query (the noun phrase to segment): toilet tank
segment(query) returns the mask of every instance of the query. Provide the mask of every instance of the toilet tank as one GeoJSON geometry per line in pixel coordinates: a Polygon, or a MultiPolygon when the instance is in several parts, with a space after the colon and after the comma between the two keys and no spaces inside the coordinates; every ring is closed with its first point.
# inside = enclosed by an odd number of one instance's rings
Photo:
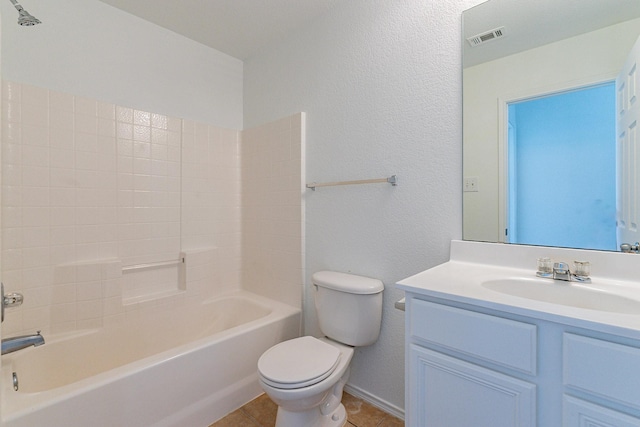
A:
{"type": "Polygon", "coordinates": [[[315,291],[314,298],[320,328],[325,336],[339,342],[352,346],[366,346],[374,343],[379,335],[381,324],[383,283],[378,279],[331,271],[320,271],[313,274],[312,279],[315,291]]]}

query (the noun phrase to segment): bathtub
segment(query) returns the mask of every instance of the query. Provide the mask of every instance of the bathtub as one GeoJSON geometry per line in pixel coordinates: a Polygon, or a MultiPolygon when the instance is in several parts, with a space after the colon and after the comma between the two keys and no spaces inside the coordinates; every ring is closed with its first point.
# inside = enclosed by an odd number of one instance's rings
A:
{"type": "Polygon", "coordinates": [[[301,310],[246,292],[238,292],[187,307],[145,315],[124,323],[99,329],[58,336],[45,336],[45,345],[2,356],[1,414],[3,427],[87,427],[132,427],[207,426],[262,393],[257,380],[257,360],[264,351],[278,342],[299,336],[301,310]],[[14,391],[12,383],[14,371],[18,380],[18,391],[14,391]]]}

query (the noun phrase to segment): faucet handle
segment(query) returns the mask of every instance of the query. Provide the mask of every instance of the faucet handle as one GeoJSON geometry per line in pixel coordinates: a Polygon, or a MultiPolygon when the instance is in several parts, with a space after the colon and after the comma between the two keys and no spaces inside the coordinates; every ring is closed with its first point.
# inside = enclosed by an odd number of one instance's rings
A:
{"type": "Polygon", "coordinates": [[[574,260],[574,269],[573,280],[584,283],[591,283],[591,278],[589,277],[591,270],[590,266],[590,262],[584,261],[574,260]]]}
{"type": "Polygon", "coordinates": [[[0,283],[0,321],[4,321],[4,315],[5,307],[11,307],[20,306],[23,302],[24,298],[22,294],[16,293],[4,294],[4,287],[3,283],[0,283]]]}
{"type": "Polygon", "coordinates": [[[583,261],[575,260],[574,263],[574,274],[577,276],[584,277],[588,277],[590,274],[590,262],[588,261],[583,261]]]}
{"type": "Polygon", "coordinates": [[[552,270],[553,263],[550,257],[541,257],[537,259],[537,270],[536,275],[539,277],[543,277],[547,278],[552,277],[553,268],[552,270]]]}
{"type": "Polygon", "coordinates": [[[3,295],[3,299],[2,303],[5,307],[9,307],[20,306],[23,302],[24,298],[22,294],[18,293],[11,293],[3,295]]]}

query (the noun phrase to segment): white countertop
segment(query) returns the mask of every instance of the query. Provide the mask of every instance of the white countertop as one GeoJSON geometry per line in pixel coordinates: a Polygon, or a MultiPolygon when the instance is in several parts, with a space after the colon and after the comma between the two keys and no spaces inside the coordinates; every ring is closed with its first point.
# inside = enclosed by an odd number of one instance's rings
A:
{"type": "MultiPolygon", "coordinates": [[[[592,262],[592,284],[579,285],[640,301],[640,255],[566,249],[510,245],[491,243],[453,241],[450,261],[397,282],[399,288],[409,293],[453,301],[535,318],[632,338],[640,340],[640,313],[619,313],[574,307],[505,294],[482,286],[483,281],[510,278],[535,278],[537,256],[551,256],[556,261],[586,260],[592,262]]],[[[564,282],[556,281],[558,286],[574,286],[575,282],[564,282]]],[[[550,278],[537,280],[553,282],[550,278]]]]}

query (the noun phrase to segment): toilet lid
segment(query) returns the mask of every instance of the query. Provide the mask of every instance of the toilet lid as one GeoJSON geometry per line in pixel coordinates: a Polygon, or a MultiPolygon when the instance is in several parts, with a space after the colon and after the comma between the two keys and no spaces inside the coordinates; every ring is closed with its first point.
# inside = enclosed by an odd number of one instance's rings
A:
{"type": "Polygon", "coordinates": [[[275,387],[288,389],[305,387],[321,381],[330,375],[335,369],[340,358],[340,352],[336,347],[310,336],[305,336],[280,343],[266,351],[260,358],[258,362],[258,369],[262,378],[266,383],[275,387]]]}

